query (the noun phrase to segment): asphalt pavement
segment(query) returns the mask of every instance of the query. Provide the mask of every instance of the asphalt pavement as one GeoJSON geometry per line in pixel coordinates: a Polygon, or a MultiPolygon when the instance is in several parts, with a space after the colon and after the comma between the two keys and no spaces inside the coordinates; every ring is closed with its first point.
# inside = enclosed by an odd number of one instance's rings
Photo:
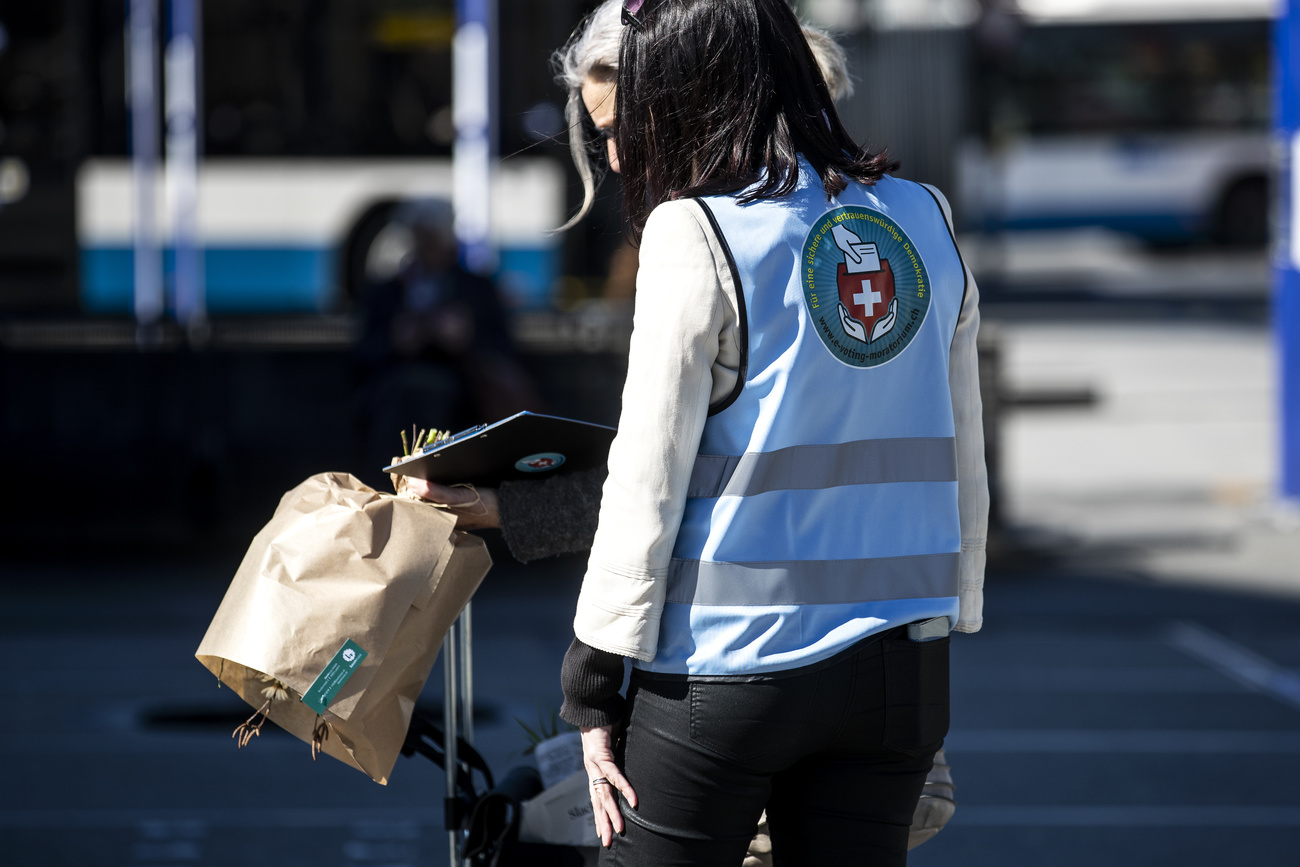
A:
{"type": "MultiPolygon", "coordinates": [[[[1007,324],[1003,377],[1015,389],[1087,387],[1089,402],[1009,409],[1003,432],[1008,527],[988,576],[985,629],[953,641],[953,727],[947,744],[960,806],[950,826],[912,854],[915,865],[1295,865],[1300,839],[1300,521],[1273,498],[1268,330],[1264,326],[1136,325],[1104,322],[1007,324]]],[[[216,683],[192,656],[242,552],[232,545],[195,554],[107,556],[66,550],[0,558],[0,652],[7,661],[9,710],[0,720],[5,782],[0,794],[0,861],[7,865],[446,865],[441,772],[423,759],[401,759],[386,788],[329,758],[313,763],[306,744],[272,730],[239,751],[229,733],[250,710],[216,683]]],[[[578,556],[523,567],[502,556],[474,602],[476,741],[498,773],[529,760],[524,729],[559,708],[558,674],[582,567],[578,556]]],[[[421,703],[436,709],[442,688],[435,670],[421,703]]]]}

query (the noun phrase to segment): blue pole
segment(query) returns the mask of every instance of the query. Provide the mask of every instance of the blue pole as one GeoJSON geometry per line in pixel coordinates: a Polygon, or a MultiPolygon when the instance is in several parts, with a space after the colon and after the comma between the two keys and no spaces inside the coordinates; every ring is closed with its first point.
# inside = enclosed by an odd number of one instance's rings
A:
{"type": "Polygon", "coordinates": [[[1277,241],[1274,258],[1274,297],[1273,314],[1278,363],[1279,391],[1279,495],[1285,500],[1300,502],[1300,216],[1296,210],[1300,203],[1300,178],[1295,174],[1300,166],[1300,65],[1300,0],[1285,0],[1274,28],[1275,126],[1281,157],[1278,175],[1277,241]]]}
{"type": "Polygon", "coordinates": [[[456,217],[456,232],[465,268],[486,275],[495,268],[495,256],[490,237],[492,164],[492,135],[495,111],[493,62],[495,51],[495,0],[456,0],[456,29],[453,45],[453,113],[456,135],[453,153],[453,201],[456,217]]]}
{"type": "Polygon", "coordinates": [[[131,119],[131,146],[134,194],[134,312],[138,324],[143,327],[153,326],[162,318],[165,306],[161,254],[158,241],[156,203],[156,178],[158,158],[157,125],[155,117],[157,95],[155,68],[156,9],[154,0],[129,0],[128,32],[129,38],[128,82],[131,119]]]}
{"type": "Polygon", "coordinates": [[[166,175],[173,247],[175,254],[173,278],[174,308],[178,322],[192,332],[202,329],[206,316],[202,249],[200,245],[198,221],[198,120],[199,92],[198,83],[199,57],[199,0],[170,0],[170,35],[165,54],[166,175]]]}

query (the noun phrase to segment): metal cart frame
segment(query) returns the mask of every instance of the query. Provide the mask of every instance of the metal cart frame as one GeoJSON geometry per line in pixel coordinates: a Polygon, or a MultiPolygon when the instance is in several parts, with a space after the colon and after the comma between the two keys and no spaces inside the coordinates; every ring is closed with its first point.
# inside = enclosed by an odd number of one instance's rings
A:
{"type": "Polygon", "coordinates": [[[453,867],[464,867],[463,853],[465,836],[461,830],[460,814],[462,807],[457,791],[458,736],[470,746],[474,744],[473,721],[472,620],[472,602],[469,602],[453,624],[444,640],[442,649],[444,688],[443,716],[444,752],[446,760],[446,791],[444,803],[444,820],[448,835],[449,864],[453,867]]]}

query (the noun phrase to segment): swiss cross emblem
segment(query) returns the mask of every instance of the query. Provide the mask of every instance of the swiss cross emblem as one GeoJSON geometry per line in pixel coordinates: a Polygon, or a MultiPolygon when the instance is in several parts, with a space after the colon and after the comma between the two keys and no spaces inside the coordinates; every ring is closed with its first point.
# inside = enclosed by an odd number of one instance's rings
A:
{"type": "MultiPolygon", "coordinates": [[[[848,319],[862,325],[861,336],[853,335],[863,342],[873,335],[877,324],[884,323],[884,331],[897,316],[891,317],[891,311],[896,311],[894,277],[888,259],[880,259],[874,243],[857,245],[862,252],[856,262],[848,257],[837,266],[837,282],[840,301],[847,312],[848,319]]],[[[845,322],[846,332],[850,325],[845,322]]]]}

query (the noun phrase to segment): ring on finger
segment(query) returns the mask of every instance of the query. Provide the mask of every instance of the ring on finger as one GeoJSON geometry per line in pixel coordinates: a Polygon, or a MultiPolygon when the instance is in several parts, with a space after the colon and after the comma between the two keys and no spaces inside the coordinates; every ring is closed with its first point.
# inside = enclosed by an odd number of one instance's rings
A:
{"type": "Polygon", "coordinates": [[[591,784],[593,788],[600,785],[611,785],[607,778],[601,777],[592,781],[591,784]]]}

